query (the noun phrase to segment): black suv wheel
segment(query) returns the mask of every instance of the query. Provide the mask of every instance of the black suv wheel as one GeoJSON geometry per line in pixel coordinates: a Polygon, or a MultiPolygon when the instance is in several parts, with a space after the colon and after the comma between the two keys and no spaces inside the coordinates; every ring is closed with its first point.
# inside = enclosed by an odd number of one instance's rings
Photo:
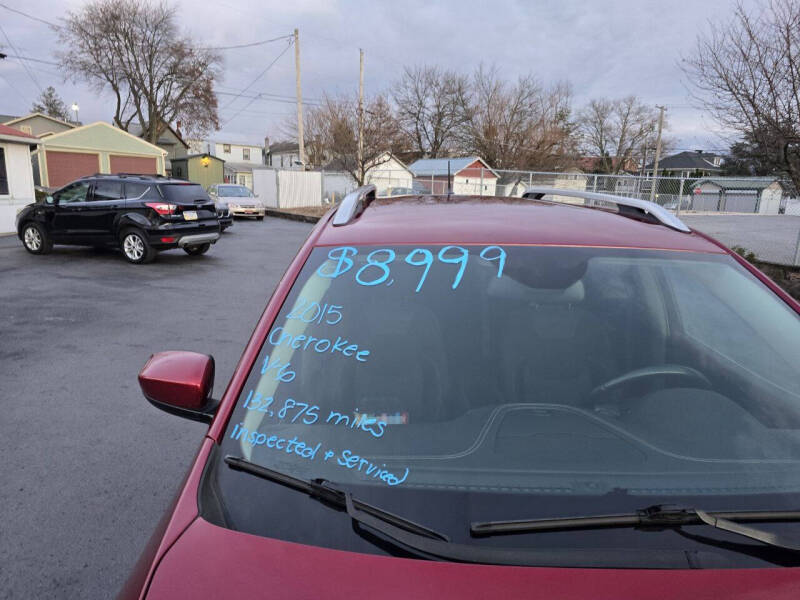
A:
{"type": "Polygon", "coordinates": [[[151,262],[155,258],[156,252],[150,245],[147,240],[145,235],[138,229],[128,229],[123,231],[120,238],[120,242],[123,254],[128,261],[135,264],[142,264],[151,262]]]}
{"type": "Polygon", "coordinates": [[[29,222],[23,226],[21,235],[24,247],[29,252],[35,254],[44,254],[48,253],[52,250],[53,244],[42,226],[36,223],[29,222]]]}

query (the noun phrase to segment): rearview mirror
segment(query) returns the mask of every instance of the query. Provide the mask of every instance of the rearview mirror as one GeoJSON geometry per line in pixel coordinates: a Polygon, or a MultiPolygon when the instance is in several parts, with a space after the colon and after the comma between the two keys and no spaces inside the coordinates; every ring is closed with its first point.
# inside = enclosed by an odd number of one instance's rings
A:
{"type": "Polygon", "coordinates": [[[213,356],[186,351],[167,351],[152,355],[141,370],[138,376],[139,384],[146,399],[156,407],[172,414],[201,422],[210,423],[219,404],[211,398],[213,387],[215,366],[213,356]]]}
{"type": "Polygon", "coordinates": [[[51,205],[55,204],[55,200],[53,196],[51,195],[47,195],[45,198],[45,203],[49,205],[51,205]]]}

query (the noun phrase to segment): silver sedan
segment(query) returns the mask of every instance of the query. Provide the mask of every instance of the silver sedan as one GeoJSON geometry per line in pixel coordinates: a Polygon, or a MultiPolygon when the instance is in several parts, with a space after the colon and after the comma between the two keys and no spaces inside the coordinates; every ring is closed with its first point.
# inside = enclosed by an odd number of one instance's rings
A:
{"type": "Polygon", "coordinates": [[[208,192],[210,196],[218,207],[225,205],[229,209],[231,217],[242,216],[254,217],[258,220],[262,220],[265,215],[265,206],[248,188],[242,185],[234,184],[215,184],[209,187],[208,192]]]}

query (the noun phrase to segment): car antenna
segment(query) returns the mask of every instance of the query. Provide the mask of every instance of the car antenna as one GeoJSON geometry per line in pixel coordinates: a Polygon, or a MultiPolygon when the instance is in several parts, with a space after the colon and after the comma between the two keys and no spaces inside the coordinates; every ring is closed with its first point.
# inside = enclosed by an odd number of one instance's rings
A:
{"type": "Polygon", "coordinates": [[[451,180],[450,160],[447,161],[447,193],[448,197],[453,194],[452,193],[451,180]]]}

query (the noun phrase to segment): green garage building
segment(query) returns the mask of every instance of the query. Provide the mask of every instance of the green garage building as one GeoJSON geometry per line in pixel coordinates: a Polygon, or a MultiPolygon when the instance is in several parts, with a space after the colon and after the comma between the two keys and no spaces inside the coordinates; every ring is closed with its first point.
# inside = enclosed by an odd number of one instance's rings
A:
{"type": "Polygon", "coordinates": [[[172,166],[172,176],[176,178],[183,179],[200,184],[203,188],[207,188],[211,185],[224,182],[224,165],[225,161],[210,154],[205,153],[192,155],[180,158],[173,158],[171,162],[172,166]]]}

